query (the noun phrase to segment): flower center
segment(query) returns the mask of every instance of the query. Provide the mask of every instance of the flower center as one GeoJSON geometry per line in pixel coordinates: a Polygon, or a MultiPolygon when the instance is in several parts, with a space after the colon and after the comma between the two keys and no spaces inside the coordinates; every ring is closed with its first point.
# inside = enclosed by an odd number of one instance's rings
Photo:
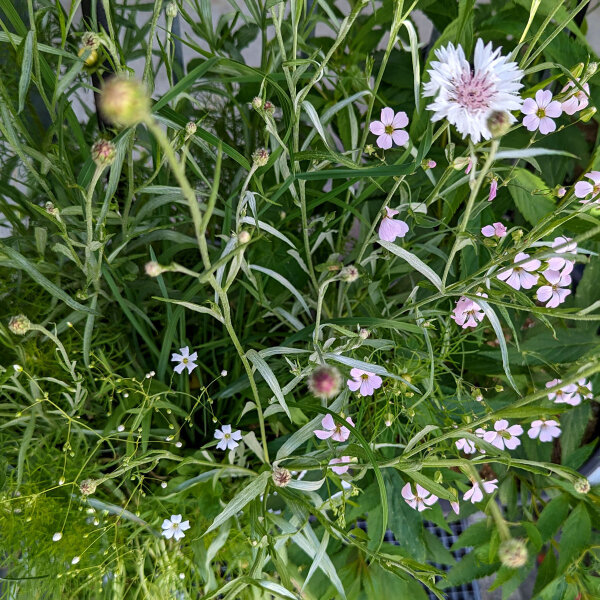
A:
{"type": "Polygon", "coordinates": [[[470,70],[464,72],[455,84],[456,96],[456,101],[463,107],[471,111],[475,111],[489,108],[490,102],[495,90],[494,84],[488,80],[486,74],[473,74],[470,70]]]}
{"type": "Polygon", "coordinates": [[[545,117],[546,115],[545,110],[542,108],[538,108],[537,112],[536,113],[537,117],[540,118],[540,119],[545,117]]]}
{"type": "Polygon", "coordinates": [[[224,436],[225,439],[230,439],[231,435],[229,433],[225,433],[224,436]]]}
{"type": "Polygon", "coordinates": [[[391,125],[385,125],[385,127],[384,129],[385,133],[389,135],[393,134],[394,130],[394,129],[393,125],[389,124],[391,125]]]}
{"type": "Polygon", "coordinates": [[[499,435],[505,439],[511,439],[512,436],[511,435],[507,430],[502,430],[498,432],[499,435]]]}
{"type": "Polygon", "coordinates": [[[363,374],[359,377],[364,380],[368,380],[369,376],[367,374],[363,374]]]}
{"type": "Polygon", "coordinates": [[[184,363],[182,364],[188,364],[189,360],[188,362],[188,358],[183,358],[182,362],[184,363]]]}

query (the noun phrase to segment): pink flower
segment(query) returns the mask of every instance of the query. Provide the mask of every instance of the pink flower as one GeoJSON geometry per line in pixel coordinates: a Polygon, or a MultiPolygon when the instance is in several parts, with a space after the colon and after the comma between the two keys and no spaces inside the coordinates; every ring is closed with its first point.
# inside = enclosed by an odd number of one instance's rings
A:
{"type": "Polygon", "coordinates": [[[521,444],[518,436],[523,433],[523,428],[519,425],[509,426],[508,420],[502,419],[494,423],[494,431],[489,431],[484,434],[483,439],[487,442],[502,450],[506,447],[507,449],[512,450],[521,444]]]}
{"type": "Polygon", "coordinates": [[[482,482],[483,491],[481,490],[478,482],[473,482],[472,488],[465,493],[462,499],[466,501],[470,500],[474,504],[482,500],[483,498],[483,492],[490,494],[497,489],[497,479],[482,482]]]}
{"type": "MultiPolygon", "coordinates": [[[[335,441],[342,442],[346,441],[350,435],[350,430],[346,427],[336,423],[331,415],[327,414],[321,421],[323,430],[314,430],[314,434],[320,439],[322,440],[330,438],[335,441]]],[[[353,427],[354,423],[350,417],[346,417],[346,421],[353,427]]]]}
{"type": "Polygon", "coordinates": [[[498,185],[498,180],[497,178],[493,178],[490,184],[490,187],[488,201],[490,202],[494,200],[496,198],[498,185]]]}
{"type": "Polygon", "coordinates": [[[562,109],[566,114],[571,115],[578,111],[582,110],[588,106],[590,90],[588,82],[582,85],[584,91],[575,86],[574,82],[570,80],[561,90],[561,94],[565,93],[571,89],[569,88],[575,88],[562,103],[562,109]]]}
{"type": "Polygon", "coordinates": [[[378,147],[384,149],[390,149],[394,143],[399,146],[405,145],[409,139],[409,135],[403,128],[407,126],[409,121],[405,112],[394,113],[393,109],[387,107],[382,109],[381,114],[381,121],[373,121],[370,125],[370,132],[378,136],[377,141],[378,147]]]}
{"type": "Polygon", "coordinates": [[[576,197],[584,199],[580,202],[584,203],[588,203],[591,199],[585,199],[589,194],[593,196],[595,202],[598,203],[600,199],[598,196],[600,193],[600,171],[592,171],[585,174],[585,176],[593,181],[593,185],[586,181],[580,181],[575,184],[574,192],[576,197]]]}
{"type": "Polygon", "coordinates": [[[545,270],[543,274],[549,285],[545,285],[538,288],[536,296],[540,302],[546,302],[546,307],[551,308],[555,308],[564,302],[571,291],[565,287],[571,285],[571,280],[570,273],[573,268],[573,263],[567,263],[562,272],[550,269],[545,270]]]}
{"type": "MultiPolygon", "coordinates": [[[[572,239],[564,236],[560,236],[555,238],[552,244],[552,247],[557,254],[567,254],[577,255],[577,243],[572,241],[572,239]]],[[[548,260],[548,267],[552,270],[558,271],[571,261],[563,257],[553,257],[548,260]]]]}
{"type": "Polygon", "coordinates": [[[467,166],[465,170],[465,174],[468,175],[472,169],[473,165],[473,161],[472,158],[469,158],[468,161],[467,166]]]}
{"type": "Polygon", "coordinates": [[[348,456],[343,456],[339,458],[334,458],[329,461],[329,465],[334,472],[339,475],[343,474],[347,472],[351,464],[346,464],[342,466],[330,466],[335,464],[344,463],[350,463],[352,457],[348,456]]]}
{"type": "Polygon", "coordinates": [[[432,169],[436,167],[437,165],[436,161],[432,160],[433,159],[428,159],[426,164],[429,169],[432,169]]]}
{"type": "MultiPolygon", "coordinates": [[[[541,262],[535,258],[524,263],[501,272],[496,277],[505,282],[516,290],[518,290],[522,287],[525,289],[530,289],[538,282],[539,275],[530,273],[540,268],[541,262]]],[[[517,254],[514,260],[514,264],[520,263],[528,259],[529,255],[521,252],[517,254]]]]}
{"type": "Polygon", "coordinates": [[[531,423],[531,427],[528,431],[528,435],[531,439],[535,439],[539,437],[540,442],[551,442],[554,438],[558,438],[561,434],[561,430],[557,421],[540,419],[541,420],[536,420],[531,423]]]}
{"type": "Polygon", "coordinates": [[[501,222],[496,222],[491,225],[486,225],[481,229],[481,233],[486,237],[492,237],[497,236],[495,237],[501,238],[505,237],[507,233],[507,229],[501,222]]]}
{"type": "Polygon", "coordinates": [[[552,93],[548,90],[538,90],[535,96],[535,100],[531,98],[525,99],[521,110],[526,116],[523,120],[523,124],[530,132],[539,129],[540,133],[545,134],[555,131],[556,125],[552,119],[560,117],[562,113],[561,103],[557,101],[552,101],[552,93]]]}
{"type": "MultiPolygon", "coordinates": [[[[575,398],[573,397],[577,391],[577,386],[574,384],[569,384],[564,386],[553,392],[548,392],[548,399],[557,403],[566,403],[575,406],[581,403],[581,396],[575,398]]],[[[547,389],[554,387],[563,382],[559,379],[555,379],[545,384],[547,389]]]]}
{"type": "Polygon", "coordinates": [[[486,429],[480,427],[475,430],[475,434],[478,435],[476,436],[483,439],[486,432],[486,429]]]}
{"type": "Polygon", "coordinates": [[[350,372],[352,379],[347,379],[347,386],[352,391],[359,391],[360,396],[369,396],[373,394],[375,389],[381,388],[382,382],[382,378],[373,373],[356,368],[352,368],[350,372]]]}
{"type": "Polygon", "coordinates": [[[403,221],[399,219],[397,220],[393,218],[399,211],[385,207],[386,214],[382,219],[378,233],[381,240],[390,242],[394,242],[397,237],[403,238],[409,230],[408,225],[403,221]]]}
{"type": "Polygon", "coordinates": [[[558,188],[556,192],[558,198],[561,198],[565,196],[567,191],[565,187],[563,186],[562,186],[558,188]]]}
{"type": "Polygon", "coordinates": [[[458,450],[462,450],[466,454],[476,453],[476,446],[472,441],[465,438],[461,438],[455,442],[455,444],[458,450]]]}
{"type": "MultiPolygon", "coordinates": [[[[482,321],[485,316],[485,313],[477,302],[463,296],[457,302],[451,318],[464,329],[468,327],[477,327],[478,323],[482,321]]],[[[487,294],[483,293],[478,293],[479,296],[487,298],[487,294]]]]}
{"type": "Polygon", "coordinates": [[[412,491],[410,482],[408,483],[402,488],[401,493],[406,502],[411,508],[416,509],[420,512],[425,510],[435,503],[439,498],[418,484],[416,484],[416,496],[412,491]]]}
{"type": "Polygon", "coordinates": [[[450,502],[450,504],[452,509],[455,513],[457,515],[459,514],[460,508],[459,502],[455,501],[457,502],[450,502]]]}

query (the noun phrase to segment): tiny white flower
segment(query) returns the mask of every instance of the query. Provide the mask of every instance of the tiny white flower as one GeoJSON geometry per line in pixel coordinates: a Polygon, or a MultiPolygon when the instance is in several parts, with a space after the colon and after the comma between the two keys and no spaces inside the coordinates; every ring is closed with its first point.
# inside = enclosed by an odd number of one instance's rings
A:
{"type": "Polygon", "coordinates": [[[55,542],[57,542],[61,540],[62,538],[62,533],[60,532],[58,532],[53,534],[52,539],[55,542]]]}
{"type": "Polygon", "coordinates": [[[183,444],[181,444],[183,443],[179,441],[175,444],[177,448],[181,448],[183,444]]]}
{"type": "Polygon", "coordinates": [[[178,515],[172,515],[170,519],[165,519],[162,524],[162,535],[168,539],[175,538],[175,540],[179,540],[186,536],[183,532],[191,528],[188,520],[182,522],[182,514],[178,515]]]}
{"type": "Polygon", "coordinates": [[[14,363],[13,368],[17,374],[23,371],[23,367],[21,365],[15,364],[14,363]]]}
{"type": "Polygon", "coordinates": [[[184,580],[185,578],[185,574],[183,573],[179,573],[179,576],[180,580],[184,580]]]}
{"type": "Polygon", "coordinates": [[[590,381],[583,378],[578,380],[576,388],[571,397],[571,402],[575,405],[579,404],[583,399],[593,399],[592,386],[590,381]]]}
{"type": "Polygon", "coordinates": [[[461,438],[455,442],[455,444],[458,450],[462,450],[466,454],[476,453],[476,447],[474,443],[470,440],[465,438],[461,438]]]}
{"type": "Polygon", "coordinates": [[[231,425],[223,425],[220,431],[218,428],[214,433],[214,437],[219,440],[219,441],[216,447],[220,450],[227,450],[225,449],[233,450],[239,445],[238,441],[242,439],[242,433],[238,430],[232,432],[231,425]]]}
{"type": "MultiPolygon", "coordinates": [[[[548,399],[557,403],[564,403],[575,406],[581,403],[581,396],[576,397],[577,387],[575,384],[569,384],[564,386],[563,386],[556,391],[548,393],[548,399]]],[[[559,379],[555,379],[546,383],[546,388],[552,388],[563,382],[559,379]]]]}
{"type": "Polygon", "coordinates": [[[226,377],[228,375],[228,371],[226,370],[222,370],[221,373],[220,373],[222,377],[226,377]]]}
{"type": "Polygon", "coordinates": [[[74,556],[71,562],[74,565],[80,562],[80,557],[78,556],[74,556]]]}
{"type": "Polygon", "coordinates": [[[198,365],[194,362],[197,360],[197,352],[190,354],[188,345],[187,347],[180,348],[180,353],[173,353],[172,356],[171,361],[180,363],[174,367],[175,373],[181,374],[183,370],[187,368],[189,374],[191,374],[194,369],[198,365]]]}
{"type": "Polygon", "coordinates": [[[121,425],[118,426],[117,429],[119,432],[123,432],[125,430],[125,426],[121,424],[121,425]]]}
{"type": "Polygon", "coordinates": [[[165,481],[161,482],[161,486],[163,489],[167,487],[167,482],[163,482],[165,481]]]}

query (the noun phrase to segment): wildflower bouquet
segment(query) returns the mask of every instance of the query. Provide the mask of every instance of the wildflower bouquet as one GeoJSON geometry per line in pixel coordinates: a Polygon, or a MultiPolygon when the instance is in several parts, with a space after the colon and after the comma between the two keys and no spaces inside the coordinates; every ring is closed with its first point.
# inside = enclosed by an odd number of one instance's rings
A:
{"type": "Polygon", "coordinates": [[[0,213],[0,444],[0,596],[10,598],[306,598],[310,599],[445,598],[448,589],[489,576],[506,599],[530,577],[530,597],[543,600],[600,598],[598,435],[600,260],[600,174],[597,59],[585,36],[587,0],[457,2],[244,0],[218,15],[207,0],[69,2],[0,0],[0,213]],[[459,519],[469,524],[452,549],[471,549],[459,562],[425,525],[431,522],[446,531],[459,519]]]}

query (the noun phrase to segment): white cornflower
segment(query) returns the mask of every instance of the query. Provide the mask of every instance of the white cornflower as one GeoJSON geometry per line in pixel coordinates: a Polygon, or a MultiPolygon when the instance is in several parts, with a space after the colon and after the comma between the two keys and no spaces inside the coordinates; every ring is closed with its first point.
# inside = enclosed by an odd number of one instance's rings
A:
{"type": "Polygon", "coordinates": [[[193,370],[197,366],[195,362],[197,359],[197,352],[195,352],[190,355],[188,346],[187,346],[180,349],[180,354],[174,352],[172,355],[171,361],[180,363],[174,367],[175,373],[181,374],[183,370],[187,368],[189,373],[191,374],[193,370]]]}
{"type": "Polygon", "coordinates": [[[170,521],[169,519],[165,519],[162,524],[162,535],[168,539],[175,538],[175,540],[179,540],[186,536],[183,532],[191,528],[188,520],[182,522],[182,514],[177,515],[172,515],[170,521]]]}
{"type": "Polygon", "coordinates": [[[523,74],[516,62],[509,62],[508,57],[500,54],[501,48],[493,50],[491,43],[486,46],[480,38],[476,44],[473,60],[473,66],[466,60],[463,48],[459,45],[456,47],[451,43],[436,50],[437,61],[432,61],[429,71],[430,81],[424,85],[424,96],[434,96],[434,101],[426,107],[434,113],[432,121],[438,121],[445,118],[465,137],[470,136],[473,143],[493,137],[488,125],[488,120],[494,112],[506,112],[508,120],[512,123],[517,121],[510,111],[520,110],[522,104],[518,91],[522,86],[521,81],[523,74]]]}
{"type": "Polygon", "coordinates": [[[238,441],[242,439],[242,435],[239,430],[232,432],[231,425],[223,425],[221,430],[217,429],[214,433],[214,437],[219,440],[219,441],[216,447],[220,450],[227,450],[225,449],[233,450],[239,445],[238,441]]]}

